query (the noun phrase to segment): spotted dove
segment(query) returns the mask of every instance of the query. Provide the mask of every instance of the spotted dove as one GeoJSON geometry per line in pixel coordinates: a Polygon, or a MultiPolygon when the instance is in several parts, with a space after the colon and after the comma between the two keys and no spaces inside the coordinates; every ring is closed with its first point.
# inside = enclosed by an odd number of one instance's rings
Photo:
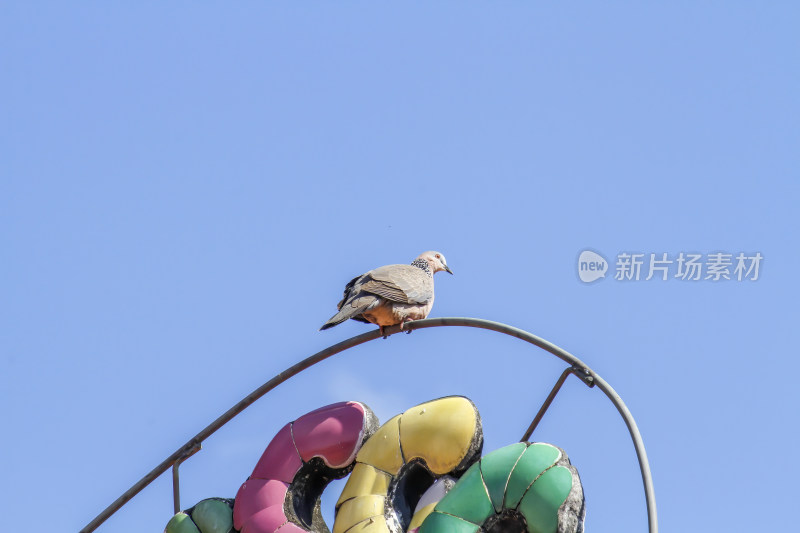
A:
{"type": "Polygon", "coordinates": [[[378,325],[383,333],[386,326],[401,324],[413,320],[426,318],[432,309],[434,298],[433,274],[442,270],[452,274],[443,254],[432,250],[419,255],[410,265],[395,264],[380,267],[354,278],[346,285],[343,298],[337,305],[339,312],[329,319],[320,329],[324,330],[350,319],[378,325]]]}

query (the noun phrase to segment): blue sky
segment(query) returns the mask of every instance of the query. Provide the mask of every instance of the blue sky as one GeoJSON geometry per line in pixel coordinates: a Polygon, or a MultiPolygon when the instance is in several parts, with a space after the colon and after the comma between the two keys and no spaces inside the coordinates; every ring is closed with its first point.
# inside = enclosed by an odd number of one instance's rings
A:
{"type": "MultiPolygon", "coordinates": [[[[303,357],[370,327],[353,321],[319,333],[352,276],[383,264],[406,263],[428,248],[443,251],[456,275],[437,274],[434,316],[470,316],[505,322],[536,334],[576,354],[617,389],[639,423],[653,471],[661,528],[665,531],[779,530],[787,526],[798,469],[795,420],[800,398],[794,379],[798,245],[792,229],[797,227],[800,65],[795,4],[724,3],[531,5],[316,3],[48,3],[6,2],[0,10],[0,111],[0,242],[2,246],[0,403],[5,414],[0,495],[5,530],[40,527],[77,531],[145,473],[254,388],[303,357]],[[618,252],[763,254],[758,281],[578,281],[576,259],[588,247],[614,262],[618,252]]],[[[563,367],[559,360],[514,339],[483,331],[439,327],[369,343],[319,365],[266,396],[217,433],[181,469],[184,507],[210,496],[233,497],[280,426],[318,406],[351,398],[369,404],[383,420],[420,402],[453,393],[475,400],[483,418],[487,452],[518,440],[563,367]]],[[[598,533],[645,531],[647,518],[636,459],[623,422],[602,393],[570,379],[533,437],[564,447],[581,474],[587,499],[587,528],[598,533]]],[[[161,531],[172,513],[170,477],[164,475],[100,528],[108,532],[161,531]]]]}

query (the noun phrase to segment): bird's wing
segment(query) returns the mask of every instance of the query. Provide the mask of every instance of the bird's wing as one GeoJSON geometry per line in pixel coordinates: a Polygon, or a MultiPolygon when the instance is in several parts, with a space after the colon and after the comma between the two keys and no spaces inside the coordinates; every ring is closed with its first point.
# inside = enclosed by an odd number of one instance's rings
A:
{"type": "Polygon", "coordinates": [[[349,300],[356,296],[360,291],[360,281],[367,275],[359,275],[352,279],[346,286],[343,293],[343,298],[339,301],[337,305],[337,309],[341,310],[345,303],[349,300]]]}
{"type": "Polygon", "coordinates": [[[433,298],[433,279],[419,268],[409,265],[388,265],[371,271],[366,274],[359,288],[363,291],[383,297],[394,302],[410,304],[426,304],[433,298]]]}

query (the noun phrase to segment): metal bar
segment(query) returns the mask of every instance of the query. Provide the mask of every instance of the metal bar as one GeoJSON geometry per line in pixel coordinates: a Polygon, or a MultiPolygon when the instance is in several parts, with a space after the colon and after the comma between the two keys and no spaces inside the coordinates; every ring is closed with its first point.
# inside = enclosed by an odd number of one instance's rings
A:
{"type": "Polygon", "coordinates": [[[652,482],[652,477],[646,452],[642,438],[635,421],[629,410],[620,397],[612,387],[599,376],[595,374],[595,381],[598,388],[605,393],[617,409],[625,422],[634,444],[645,488],[645,494],[648,513],[648,519],[649,529],[651,533],[658,533],[657,513],[654,489],[652,482]]]}
{"type": "Polygon", "coordinates": [[[173,502],[174,514],[179,513],[181,509],[180,502],[179,475],[179,467],[180,463],[177,462],[172,465],[173,491],[173,502]]]}
{"type": "Polygon", "coordinates": [[[179,475],[179,467],[184,461],[199,451],[203,445],[198,444],[186,453],[177,459],[172,466],[173,488],[173,493],[174,513],[178,513],[181,509],[180,502],[179,475]]]}
{"type": "MultiPolygon", "coordinates": [[[[480,319],[463,317],[448,317],[419,320],[400,325],[384,328],[384,335],[392,335],[402,331],[409,331],[434,327],[451,326],[471,327],[489,330],[509,335],[539,347],[571,365],[573,373],[584,381],[590,387],[596,384],[613,403],[624,420],[632,438],[642,474],[648,514],[649,533],[658,533],[656,505],[651,473],[641,436],[632,415],[613,388],[575,356],[555,345],[526,331],[502,323],[480,319]]],[[[110,516],[177,461],[183,455],[194,446],[198,445],[243,410],[272,389],[311,366],[340,352],[383,336],[379,330],[375,329],[333,345],[299,362],[262,385],[218,418],[141,479],[82,529],[81,533],[91,533],[110,516]]]]}
{"type": "MultiPolygon", "coordinates": [[[[509,335],[537,346],[561,359],[581,373],[576,373],[587,385],[591,384],[594,374],[587,365],[575,356],[552,343],[521,329],[501,323],[482,319],[462,317],[443,317],[407,322],[403,330],[412,330],[446,326],[455,326],[470,327],[490,330],[509,335]]],[[[387,328],[391,335],[397,332],[387,328]]]]}
{"type": "Polygon", "coordinates": [[[573,371],[573,367],[567,367],[562,373],[554,386],[537,413],[523,436],[520,440],[522,442],[527,442],[543,417],[545,413],[549,408],[552,402],[567,378],[573,371]]]}

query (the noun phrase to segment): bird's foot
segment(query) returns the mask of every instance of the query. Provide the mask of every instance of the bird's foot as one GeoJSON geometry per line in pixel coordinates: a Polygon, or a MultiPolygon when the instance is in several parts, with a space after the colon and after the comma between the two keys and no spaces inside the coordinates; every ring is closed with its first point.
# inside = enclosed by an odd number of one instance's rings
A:
{"type": "Polygon", "coordinates": [[[387,339],[388,337],[388,336],[385,332],[384,326],[379,326],[379,329],[383,339],[387,339]]]}
{"type": "Polygon", "coordinates": [[[405,331],[406,334],[411,334],[412,332],[412,330],[408,329],[409,330],[405,330],[405,326],[407,322],[411,322],[413,320],[409,319],[407,319],[402,321],[401,324],[401,331],[405,331]]]}

